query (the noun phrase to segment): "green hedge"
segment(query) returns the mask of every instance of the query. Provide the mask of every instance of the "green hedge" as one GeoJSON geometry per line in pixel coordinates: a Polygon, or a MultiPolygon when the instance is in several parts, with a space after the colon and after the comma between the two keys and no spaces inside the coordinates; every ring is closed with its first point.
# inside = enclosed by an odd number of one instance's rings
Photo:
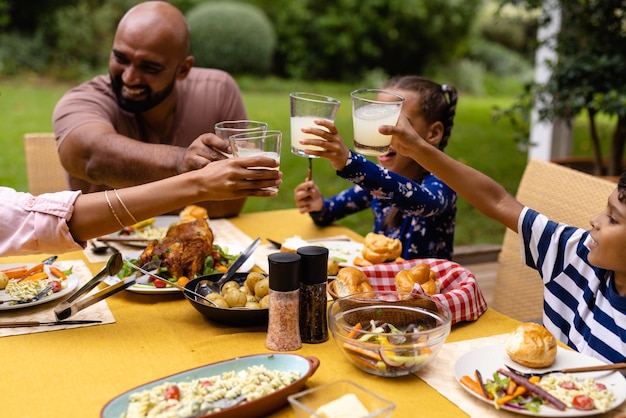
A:
{"type": "Polygon", "coordinates": [[[186,16],[191,30],[191,51],[195,58],[197,66],[217,68],[236,74],[252,74],[261,75],[269,73],[272,68],[272,60],[276,44],[276,37],[273,26],[265,14],[258,8],[252,5],[241,3],[212,2],[201,4],[190,9],[186,16]]]}

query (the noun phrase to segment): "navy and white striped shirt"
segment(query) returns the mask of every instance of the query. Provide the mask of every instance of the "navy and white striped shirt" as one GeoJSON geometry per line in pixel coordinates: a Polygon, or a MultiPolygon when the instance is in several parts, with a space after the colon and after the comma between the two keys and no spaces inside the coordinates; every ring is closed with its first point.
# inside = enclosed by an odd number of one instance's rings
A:
{"type": "Polygon", "coordinates": [[[519,227],[523,258],[527,265],[538,270],[543,279],[544,287],[543,321],[545,327],[561,341],[581,353],[612,363],[626,361],[626,297],[621,296],[615,291],[613,272],[592,266],[588,261],[588,249],[589,231],[555,222],[529,208],[525,208],[520,216],[519,227]]]}

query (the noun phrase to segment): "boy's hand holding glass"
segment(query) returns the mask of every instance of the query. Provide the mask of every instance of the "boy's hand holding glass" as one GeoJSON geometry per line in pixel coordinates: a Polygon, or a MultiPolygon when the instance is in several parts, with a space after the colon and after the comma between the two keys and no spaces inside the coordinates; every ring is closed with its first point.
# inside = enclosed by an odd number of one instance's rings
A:
{"type": "Polygon", "coordinates": [[[379,133],[378,128],[381,125],[395,125],[398,121],[404,100],[404,97],[395,93],[377,89],[359,89],[351,93],[352,100],[354,139],[355,151],[361,154],[374,156],[387,154],[391,140],[391,136],[383,135],[379,133]]]}

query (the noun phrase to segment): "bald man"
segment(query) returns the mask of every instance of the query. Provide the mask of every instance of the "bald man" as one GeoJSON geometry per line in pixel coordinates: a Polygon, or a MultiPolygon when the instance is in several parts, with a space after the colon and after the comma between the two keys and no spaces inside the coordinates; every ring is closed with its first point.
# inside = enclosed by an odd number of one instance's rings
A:
{"type": "MultiPolygon", "coordinates": [[[[190,36],[188,26],[181,12],[169,3],[149,0],[130,9],[119,22],[110,55],[108,76],[101,75],[68,91],[56,105],[52,117],[61,161],[68,173],[71,188],[86,193],[141,184],[201,168],[214,161],[226,158],[220,151],[230,153],[228,142],[214,135],[214,124],[220,121],[246,119],[247,115],[239,88],[231,76],[220,70],[193,67],[194,59],[189,53],[190,36]]],[[[201,204],[207,208],[210,218],[237,216],[245,202],[245,198],[226,201],[208,201],[201,204]]]]}

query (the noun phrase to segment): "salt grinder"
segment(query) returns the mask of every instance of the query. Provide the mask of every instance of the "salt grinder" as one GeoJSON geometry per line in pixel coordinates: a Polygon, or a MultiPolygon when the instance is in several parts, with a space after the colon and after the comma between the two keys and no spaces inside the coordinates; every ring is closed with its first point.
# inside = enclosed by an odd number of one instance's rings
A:
{"type": "Polygon", "coordinates": [[[303,343],[320,343],[328,340],[329,336],[328,331],[326,307],[327,309],[327,289],[326,289],[328,265],[328,249],[320,246],[306,246],[298,248],[297,253],[301,257],[300,266],[300,290],[299,321],[300,335],[303,343]]]}
{"type": "Polygon", "coordinates": [[[269,273],[269,316],[268,331],[266,339],[266,348],[275,351],[290,351],[299,349],[302,343],[300,338],[299,323],[300,262],[301,258],[298,254],[286,252],[281,252],[268,255],[269,273]]]}

